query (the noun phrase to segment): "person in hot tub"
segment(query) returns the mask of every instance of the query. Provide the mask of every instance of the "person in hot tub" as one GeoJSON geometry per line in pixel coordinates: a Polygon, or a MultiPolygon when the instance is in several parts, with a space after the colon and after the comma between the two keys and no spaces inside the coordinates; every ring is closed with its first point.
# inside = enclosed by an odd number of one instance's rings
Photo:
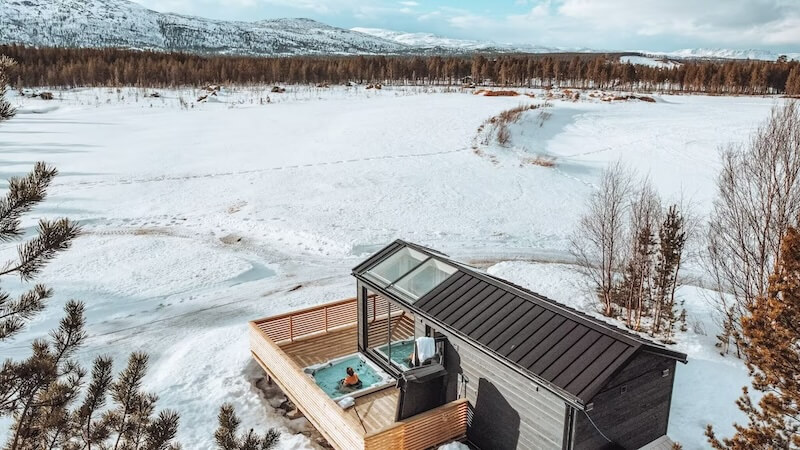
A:
{"type": "Polygon", "coordinates": [[[362,383],[358,376],[352,367],[347,367],[346,372],[348,376],[340,381],[340,387],[346,389],[351,390],[355,390],[361,387],[362,383]]]}

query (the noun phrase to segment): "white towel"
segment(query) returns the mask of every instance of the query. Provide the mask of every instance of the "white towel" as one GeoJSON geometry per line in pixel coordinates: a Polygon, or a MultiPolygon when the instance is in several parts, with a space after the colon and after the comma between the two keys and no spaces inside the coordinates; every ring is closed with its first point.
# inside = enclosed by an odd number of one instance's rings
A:
{"type": "Polygon", "coordinates": [[[339,399],[338,405],[343,409],[347,409],[351,407],[355,404],[354,398],[349,396],[345,397],[340,400],[339,399]]]}
{"type": "Polygon", "coordinates": [[[435,341],[432,337],[420,337],[416,339],[416,347],[417,355],[419,359],[420,363],[424,363],[428,359],[434,356],[436,352],[435,341]]]}

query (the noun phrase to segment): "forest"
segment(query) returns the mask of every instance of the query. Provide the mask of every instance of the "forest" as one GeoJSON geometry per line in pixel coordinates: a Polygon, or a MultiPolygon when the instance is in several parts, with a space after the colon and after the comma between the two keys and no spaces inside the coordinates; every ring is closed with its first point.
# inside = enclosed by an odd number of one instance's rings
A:
{"type": "Polygon", "coordinates": [[[129,86],[152,87],[199,86],[211,83],[234,84],[338,84],[350,82],[363,83],[460,86],[466,82],[481,85],[544,88],[548,87],[658,92],[752,95],[778,94],[800,96],[800,62],[782,58],[777,61],[733,60],[688,60],[678,64],[655,67],[620,62],[620,54],[526,54],[451,56],[401,56],[251,57],[217,56],[113,49],[37,48],[15,45],[0,46],[0,53],[17,60],[9,76],[12,85],[18,88],[37,86],[64,87],[91,86],[129,86]]]}

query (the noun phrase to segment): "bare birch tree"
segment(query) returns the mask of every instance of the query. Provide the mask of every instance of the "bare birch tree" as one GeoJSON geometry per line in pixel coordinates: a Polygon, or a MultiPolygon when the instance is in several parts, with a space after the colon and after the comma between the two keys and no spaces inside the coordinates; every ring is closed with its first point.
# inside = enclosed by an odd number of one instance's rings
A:
{"type": "Polygon", "coordinates": [[[598,188],[589,198],[587,212],[581,219],[571,242],[571,252],[576,259],[581,272],[585,274],[602,303],[602,313],[608,316],[614,316],[614,288],[620,276],[619,269],[625,265],[625,256],[628,250],[626,235],[630,196],[632,189],[632,174],[624,165],[619,162],[603,171],[598,188]]]}
{"type": "Polygon", "coordinates": [[[718,293],[717,308],[723,333],[719,337],[724,352],[730,343],[736,345],[738,357],[742,343],[741,319],[759,296],[766,294],[769,278],[779,254],[781,242],[789,225],[793,224],[800,211],[800,108],[795,100],[774,107],[768,120],[756,131],[745,145],[727,147],[722,156],[722,168],[717,182],[718,192],[710,218],[707,239],[707,265],[718,293]]]}

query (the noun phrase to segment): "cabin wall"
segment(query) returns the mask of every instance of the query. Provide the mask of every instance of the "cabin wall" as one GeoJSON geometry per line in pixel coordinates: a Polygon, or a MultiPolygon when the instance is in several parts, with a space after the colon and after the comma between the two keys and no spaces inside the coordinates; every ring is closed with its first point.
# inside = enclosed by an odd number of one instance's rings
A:
{"type": "Polygon", "coordinates": [[[424,318],[417,317],[415,324],[417,336],[424,336],[426,324],[446,336],[449,342],[446,354],[445,366],[450,373],[447,402],[458,396],[465,396],[474,408],[474,415],[467,434],[470,440],[482,449],[509,449],[553,450],[562,448],[566,414],[566,405],[563,400],[526,377],[488,355],[477,347],[446,331],[426,322],[424,318]]]}
{"type": "Polygon", "coordinates": [[[631,362],[608,382],[601,392],[592,399],[593,408],[586,414],[580,411],[575,412],[574,450],[612,448],[637,449],[666,434],[667,430],[676,363],[675,360],[641,351],[631,362]],[[614,445],[610,444],[595,428],[585,415],[590,416],[595,425],[609,438],[614,441],[614,445]],[[664,369],[669,371],[667,377],[663,376],[664,369]]]}

